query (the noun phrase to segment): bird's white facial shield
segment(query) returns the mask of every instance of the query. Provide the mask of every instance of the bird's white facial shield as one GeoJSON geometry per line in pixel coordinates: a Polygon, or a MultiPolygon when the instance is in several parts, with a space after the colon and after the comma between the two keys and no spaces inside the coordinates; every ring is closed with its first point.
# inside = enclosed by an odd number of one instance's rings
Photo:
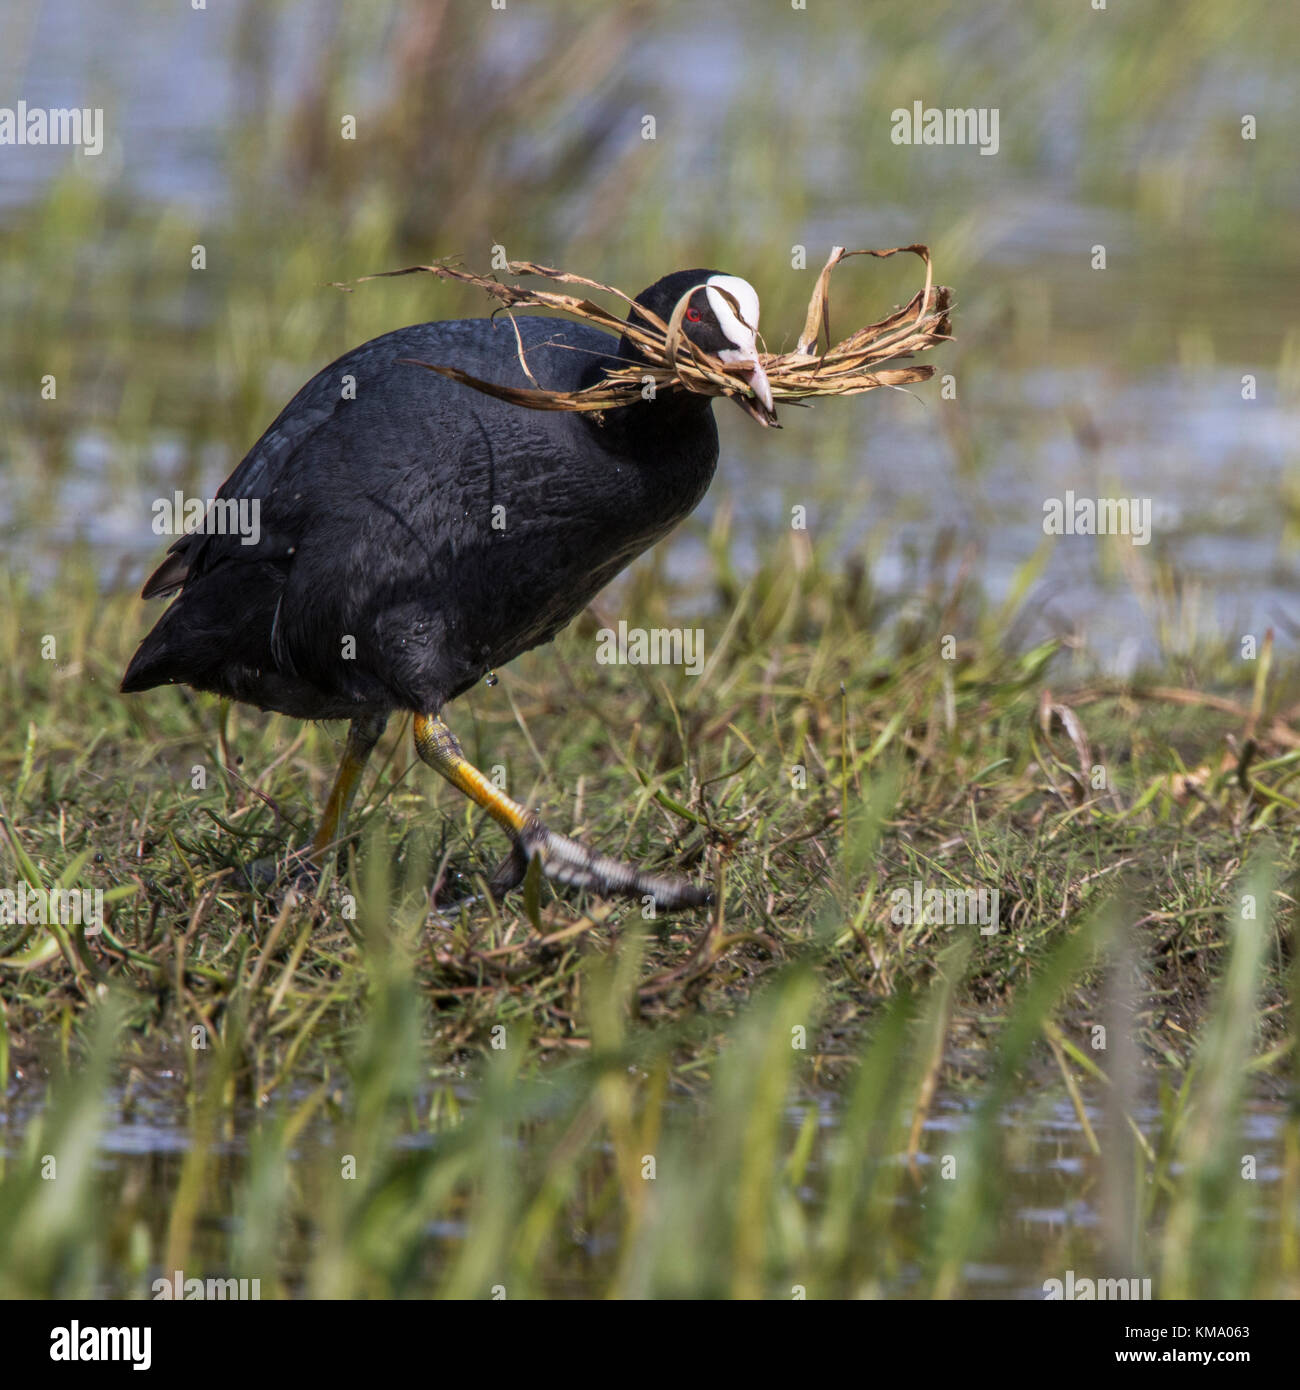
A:
{"type": "Polygon", "coordinates": [[[706,282],[706,292],[710,306],[725,336],[734,346],[721,351],[718,355],[723,361],[747,364],[751,369],[744,375],[762,406],[761,412],[750,399],[739,399],[737,403],[763,425],[776,424],[772,393],[767,377],[760,363],[756,336],[759,320],[759,298],[753,286],[738,276],[714,275],[706,282]]]}

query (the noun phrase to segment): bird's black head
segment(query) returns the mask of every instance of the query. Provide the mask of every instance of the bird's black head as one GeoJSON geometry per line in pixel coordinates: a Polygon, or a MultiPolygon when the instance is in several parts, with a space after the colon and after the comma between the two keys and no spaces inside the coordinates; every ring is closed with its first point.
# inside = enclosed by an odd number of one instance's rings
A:
{"type": "MultiPolygon", "coordinates": [[[[743,380],[749,383],[755,395],[733,398],[750,416],[766,426],[777,423],[769,383],[759,360],[757,342],[759,300],[755,289],[745,280],[706,268],[676,272],[663,278],[639,294],[635,300],[668,324],[682,296],[694,288],[682,321],[682,330],[698,347],[725,362],[744,364],[743,380]]],[[[621,355],[638,359],[642,354],[625,336],[621,346],[621,355]]],[[[629,311],[629,322],[636,322],[636,308],[629,311]]]]}

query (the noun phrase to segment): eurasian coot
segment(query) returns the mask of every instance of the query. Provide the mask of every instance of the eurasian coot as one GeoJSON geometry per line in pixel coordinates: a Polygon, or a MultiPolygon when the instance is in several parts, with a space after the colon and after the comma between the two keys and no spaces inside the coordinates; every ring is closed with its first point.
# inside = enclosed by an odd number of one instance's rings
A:
{"type": "MultiPolygon", "coordinates": [[[[671,387],[596,418],[586,413],[535,411],[500,400],[421,368],[419,361],[449,365],[498,384],[572,391],[598,382],[607,367],[645,360],[632,342],[565,319],[524,317],[424,323],[388,333],[347,353],[304,385],[219,490],[218,499],[257,502],[255,534],[223,534],[211,527],[181,536],[143,588],[143,598],[180,592],[140,645],[121,682],[125,693],[178,682],[293,717],[351,720],[344,756],[309,854],[315,861],[337,841],[364,765],[394,710],[412,711],[417,755],[493,815],[515,846],[492,882],[497,893],[518,884],[534,854],[548,877],[605,894],[651,897],[661,909],[705,903],[709,892],[681,877],[644,873],[551,831],[468,762],[441,714],[445,705],[512,658],[553,638],[630,561],[674,528],[700,502],[714,474],[719,444],[709,396],[671,387]],[[519,363],[520,339],[533,379],[519,363]]],[[[665,322],[693,286],[682,329],[702,348],[730,362],[750,364],[751,397],[736,399],[761,423],[775,423],[771,394],[757,354],[758,296],[743,279],[700,268],[666,276],[636,299],[665,322]]]]}

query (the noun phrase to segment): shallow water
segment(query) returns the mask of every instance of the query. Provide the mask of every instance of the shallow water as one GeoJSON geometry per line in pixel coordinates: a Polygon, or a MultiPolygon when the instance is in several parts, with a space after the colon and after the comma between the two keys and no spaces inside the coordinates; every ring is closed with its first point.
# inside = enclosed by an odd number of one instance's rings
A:
{"type": "MultiPolygon", "coordinates": [[[[965,1267],[963,1297],[1043,1300],[1046,1280],[1066,1278],[1066,1259],[1078,1278],[1101,1277],[1106,1267],[1101,1161],[1092,1153],[1072,1104],[1057,1088],[1032,1089],[1007,1109],[999,1122],[1008,1139],[998,1172],[1003,1204],[991,1239],[965,1267]]],[[[96,1177],[110,1205],[127,1205],[150,1228],[174,1205],[185,1154],[192,1142],[182,1079],[163,1068],[132,1089],[126,1109],[122,1087],[112,1087],[96,1160],[96,1177]]],[[[955,1153],[973,1121],[976,1103],[970,1094],[941,1088],[934,1099],[918,1157],[919,1181],[902,1183],[889,1230],[901,1254],[896,1277],[855,1292],[896,1299],[920,1291],[922,1272],[907,1253],[923,1243],[927,1213],[944,1186],[937,1167],[955,1153]]],[[[187,1271],[205,1278],[250,1277],[249,1271],[229,1267],[227,1240],[238,1237],[240,1222],[235,1196],[249,1175],[249,1141],[259,1113],[245,1106],[231,1112],[209,1145],[213,1165],[201,1217],[202,1269],[187,1271]]],[[[617,1204],[605,1213],[573,1213],[563,1227],[568,1252],[555,1268],[538,1270],[542,1295],[549,1297],[599,1297],[618,1262],[623,1215],[617,1204]]],[[[1248,1104],[1240,1120],[1240,1145],[1255,1158],[1259,1201],[1249,1214],[1252,1250],[1260,1256],[1277,1245],[1275,1191],[1282,1180],[1283,1104],[1260,1098],[1248,1104]]],[[[809,1220],[816,1220],[825,1198],[822,1146],[839,1128],[843,1101],[835,1092],[823,1092],[787,1111],[787,1143],[793,1145],[809,1104],[816,1107],[820,1138],[797,1194],[809,1220]]],[[[293,1238],[282,1243],[274,1276],[286,1294],[303,1293],[317,1210],[290,1204],[293,1238]]],[[[0,1111],[0,1161],[21,1160],[24,1133],[43,1108],[39,1089],[18,1081],[0,1111]]],[[[337,1170],[343,1137],[328,1120],[312,1121],[286,1156],[290,1183],[294,1169],[337,1170]]],[[[460,1255],[470,1226],[467,1220],[444,1216],[425,1225],[419,1261],[432,1281],[460,1255]]],[[[121,1267],[95,1290],[102,1297],[149,1298],[152,1282],[166,1272],[142,1260],[134,1275],[121,1267]]],[[[395,1140],[396,1149],[436,1153],[444,1136],[417,1130],[395,1140]]],[[[1106,1116],[1085,1089],[1088,1118],[1104,1150],[1107,1144],[1106,1116]]],[[[1156,1140],[1160,1116],[1144,1104],[1133,1117],[1147,1138],[1156,1140]]],[[[669,1104],[665,1132],[692,1123],[690,1107],[669,1104]]],[[[1151,1277],[1159,1297],[1154,1251],[1150,1268],[1133,1270],[1124,1277],[1151,1277]]],[[[472,1088],[457,1085],[461,1103],[470,1111],[475,1103],[472,1088]]],[[[262,1275],[262,1297],[272,1297],[273,1276],[262,1275]]],[[[285,1099],[301,1102],[305,1089],[285,1099]]]]}

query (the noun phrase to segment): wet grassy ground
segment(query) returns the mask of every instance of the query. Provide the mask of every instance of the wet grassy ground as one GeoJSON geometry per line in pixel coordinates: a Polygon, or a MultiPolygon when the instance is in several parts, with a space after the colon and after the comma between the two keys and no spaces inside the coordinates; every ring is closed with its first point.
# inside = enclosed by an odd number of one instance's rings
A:
{"type": "MultiPolygon", "coordinates": [[[[248,4],[215,41],[160,20],[147,72],[174,93],[168,116],[141,139],[129,23],[98,39],[119,82],[117,176],[64,165],[5,187],[1,275],[0,883],[103,889],[105,930],[0,927],[0,1294],[146,1293],[158,1271],[258,1277],[269,1295],[829,1295],[1031,1293],[1048,1278],[1152,1275],[1160,1297],[1300,1292],[1293,870],[1300,803],[1300,669],[1293,646],[1296,171],[1288,129],[1293,15],[1202,1],[1065,15],[1051,6],[953,7],[943,22],[893,6],[849,25],[833,6],[739,36],[719,8],[632,6],[591,27],[575,5],[519,31],[345,4],[333,29],[248,4]],[[498,832],[422,766],[395,720],[366,778],[349,848],[317,893],[269,899],[240,890],[241,865],[306,839],[340,751],[342,728],[303,726],[173,690],[117,696],[124,662],[155,613],[133,596],[164,545],[149,527],[156,497],[209,494],[302,381],[340,351],[400,323],[484,311],[479,300],[382,281],[345,296],[328,283],[454,251],[482,269],[494,244],[638,289],[669,265],[719,264],[760,284],[770,347],[801,319],[811,273],[792,271],[790,249],[927,240],[958,301],[954,399],[875,396],[790,415],[776,436],[726,418],[720,479],[704,510],[561,637],[456,704],[449,717],[471,757],[599,849],[713,881],[714,910],[647,922],[636,909],[550,893],[430,911],[431,895],[472,896],[505,849],[498,832]],[[1151,547],[1042,536],[1041,503],[1064,490],[1153,497],[1164,510],[1151,547]],[[934,105],[1001,105],[1002,154],[892,146],[887,113],[919,96],[934,105]],[[618,624],[705,631],[705,672],[598,664],[596,630],[618,624]],[[897,919],[914,885],[999,893],[999,930],[897,919]],[[197,100],[229,66],[244,100],[216,114],[197,100]],[[306,53],[308,81],[266,83],[267,63],[306,53]],[[339,110],[362,112],[358,145],[334,140],[339,110]],[[1240,141],[1242,110],[1259,114],[1262,139],[1240,141]],[[659,140],[640,140],[643,111],[659,113],[659,140]]],[[[855,279],[837,327],[907,297],[916,286],[890,264],[855,279]]],[[[38,30],[6,33],[0,50],[47,62],[38,30]]]]}
{"type": "MultiPolygon", "coordinates": [[[[32,1254],[7,1266],[14,1292],[123,1285],[127,1239],[134,1266],[232,1271],[284,1292],[472,1293],[479,1277],[527,1292],[771,1293],[787,1280],[835,1292],[981,1292],[978,1256],[1006,1201],[985,1165],[1020,1141],[1000,1106],[1078,1086],[1078,1202],[1123,1158],[1121,1191],[1151,1210],[1140,1265],[1171,1289],[1278,1291],[1295,1278],[1293,1119],[1266,1136],[1283,1151],[1269,1181],[1239,1192],[1236,1108],[1286,1094],[1296,1055],[1290,996],[1296,752],[1296,671],[1260,671],[1259,687],[1085,689],[1050,694],[1045,651],[1014,657],[997,648],[1006,615],[988,614],[951,660],[873,625],[805,552],[742,586],[728,634],[703,676],[594,665],[586,622],[460,704],[465,744],[561,826],[610,851],[708,876],[720,889],[716,909],[647,923],[637,907],[522,894],[430,914],[430,886],[471,892],[502,852],[498,833],[422,767],[395,728],[363,793],[358,845],[314,896],[265,901],[241,890],[239,867],[305,833],[337,744],[331,727],[303,729],[172,690],[125,702],[112,689],[130,641],[130,600],[31,596],[8,611],[71,635],[57,663],[30,658],[11,621],[3,655],[10,695],[45,719],[7,727],[0,756],[17,774],[3,803],[6,856],[29,881],[104,887],[105,930],[11,929],[2,950],[9,1076],[16,1116],[64,1056],[73,1070],[37,1123],[11,1119],[4,1217],[15,1249],[32,1254]],[[108,1077],[160,1108],[183,1155],[145,1181],[131,1162],[79,1172],[62,1263],[35,1159],[91,1132],[108,1077]],[[981,1154],[940,1215],[889,1215],[952,1151],[952,1135],[924,1121],[965,1089],[975,1112],[957,1138],[981,1154]],[[998,890],[999,929],[897,921],[895,892],[913,885],[998,890]],[[1265,1245],[1248,1234],[1230,1272],[1158,1252],[1225,1238],[1212,1198],[1269,1205],[1265,1245]],[[266,1201],[260,1220],[311,1226],[310,1252],[256,1236],[238,1210],[266,1201]],[[686,1262],[682,1245],[708,1211],[714,1256],[686,1262]],[[602,1231],[618,1255],[590,1262],[572,1231],[602,1231]],[[846,1097],[825,1134],[813,1117],[828,1086],[846,1097]],[[1149,1125],[1137,1156],[1120,1117],[1143,1106],[1149,1125]],[[641,1159],[654,1158],[668,1195],[642,1196],[641,1159]],[[849,1184],[850,1226],[824,1205],[836,1183],[849,1184]],[[123,1185],[112,1218],[91,1217],[108,1183],[123,1185]],[[362,1182],[338,1175],[351,1153],[362,1182]]],[[[1065,1221],[1010,1279],[1020,1289],[1068,1249],[1076,1263],[1114,1261],[1115,1212],[1086,1230],[1065,1221]]],[[[673,586],[649,569],[623,592],[623,610],[652,626],[667,621],[673,586]]],[[[936,621],[960,596],[935,594],[936,621]]]]}

